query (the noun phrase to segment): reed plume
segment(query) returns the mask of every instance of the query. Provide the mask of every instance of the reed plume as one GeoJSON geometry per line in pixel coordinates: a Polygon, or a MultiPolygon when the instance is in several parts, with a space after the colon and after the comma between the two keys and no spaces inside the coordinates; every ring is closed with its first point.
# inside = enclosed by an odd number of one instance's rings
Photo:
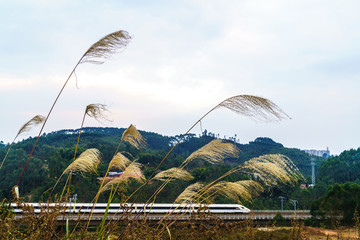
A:
{"type": "MultiPolygon", "coordinates": [[[[114,158],[116,156],[120,148],[122,142],[125,141],[129,142],[131,145],[138,149],[141,147],[146,146],[146,141],[134,125],[131,124],[123,133],[120,141],[114,154],[114,158]]],[[[90,216],[89,220],[87,223],[87,228],[89,225],[90,221],[95,205],[96,204],[101,193],[106,190],[111,189],[111,186],[115,185],[117,183],[114,183],[108,182],[106,188],[105,188],[104,184],[109,171],[110,171],[110,163],[109,165],[101,183],[98,191],[95,197],[94,198],[94,203],[90,216]]],[[[123,174],[124,176],[129,175],[130,177],[131,169],[132,168],[136,168],[134,167],[138,164],[135,162],[131,163],[126,169],[123,174]],[[128,172],[125,171],[128,169],[128,172]]],[[[145,176],[144,178],[142,172],[139,167],[139,174],[140,174],[137,179],[145,180],[145,176]]],[[[119,183],[115,186],[119,186],[120,183],[121,182],[125,180],[118,180],[123,178],[123,176],[120,176],[122,177],[116,180],[119,181],[119,183]]],[[[117,189],[116,187],[115,191],[115,193],[117,189]]]]}
{"type": "Polygon", "coordinates": [[[192,184],[187,187],[176,199],[174,202],[175,203],[193,203],[196,198],[197,193],[202,189],[206,186],[205,185],[201,183],[197,182],[197,183],[192,184]]]}
{"type": "Polygon", "coordinates": [[[130,166],[131,161],[126,157],[122,154],[121,153],[117,153],[110,162],[109,165],[109,169],[113,169],[114,168],[119,170],[124,171],[129,164],[130,166]]]}
{"type": "Polygon", "coordinates": [[[298,180],[303,179],[303,177],[299,170],[293,162],[287,157],[283,155],[279,154],[268,154],[250,160],[244,163],[238,170],[244,173],[251,174],[258,178],[262,181],[267,185],[277,185],[278,183],[287,184],[294,184],[298,182],[298,180]]]}
{"type": "Polygon", "coordinates": [[[45,118],[44,116],[40,115],[36,115],[21,127],[16,136],[15,139],[21,134],[30,130],[32,127],[44,122],[45,118]]]}
{"type": "Polygon", "coordinates": [[[81,57],[69,75],[67,79],[59,92],[48,113],[39,132],[38,136],[34,144],[31,152],[21,174],[16,185],[19,185],[22,177],[26,169],[34,151],[38,141],[46,124],[49,117],[62,93],[68,82],[80,64],[88,62],[89,63],[95,63],[100,64],[102,63],[111,56],[111,54],[118,52],[121,49],[125,47],[129,43],[131,38],[128,32],[120,30],[109,34],[104,37],[92,45],[81,57]]]}
{"type": "Polygon", "coordinates": [[[225,158],[233,157],[237,157],[239,153],[239,151],[233,143],[227,142],[223,140],[217,139],[215,139],[201,148],[191,154],[183,163],[183,165],[186,165],[195,159],[201,159],[208,162],[213,164],[221,162],[225,158]]]}
{"type": "Polygon", "coordinates": [[[105,104],[101,104],[97,103],[98,104],[91,104],[87,105],[85,112],[85,114],[97,120],[98,121],[100,121],[100,119],[104,119],[108,120],[107,116],[104,113],[108,111],[107,107],[105,104]]]}
{"type": "Polygon", "coordinates": [[[225,107],[238,114],[246,116],[256,120],[267,121],[279,121],[285,118],[291,118],[287,114],[274,103],[270,100],[261,97],[249,95],[239,95],[227,99],[220,103],[216,108],[225,107]]]}
{"type": "MultiPolygon", "coordinates": [[[[82,131],[84,124],[86,116],[88,116],[94,118],[99,121],[101,119],[107,119],[106,115],[104,113],[109,110],[107,110],[106,105],[102,104],[90,104],[86,106],[82,119],[81,125],[80,127],[76,145],[75,148],[73,159],[73,163],[74,163],[76,159],[77,152],[82,131]]],[[[70,172],[66,181],[65,186],[68,185],[68,189],[67,194],[69,194],[71,181],[72,179],[72,173],[73,169],[70,169],[70,172]]],[[[49,199],[50,198],[53,191],[59,182],[64,173],[58,178],[58,179],[54,186],[53,186],[52,190],[49,195],[49,199]]],[[[76,166],[73,164],[72,167],[76,166]]]]}
{"type": "Polygon", "coordinates": [[[16,140],[19,135],[28,131],[33,127],[45,121],[45,117],[40,115],[36,115],[22,126],[19,130],[17,134],[11,143],[7,152],[1,164],[0,169],[1,169],[12,147],[12,146],[16,140]]]}
{"type": "MultiPolygon", "coordinates": [[[[230,157],[234,157],[238,156],[239,152],[235,145],[229,142],[223,140],[215,139],[191,154],[191,155],[182,162],[178,169],[183,170],[189,163],[195,159],[201,159],[208,162],[212,164],[222,162],[224,158],[230,157]]],[[[167,179],[165,179],[161,186],[156,190],[148,200],[148,202],[154,198],[164,189],[167,184],[175,178],[175,175],[168,175],[167,179]]],[[[156,177],[152,178],[153,179],[156,177]]]]}
{"type": "Polygon", "coordinates": [[[141,171],[142,164],[139,163],[135,161],[134,160],[131,164],[126,167],[123,173],[120,177],[117,177],[105,184],[104,186],[100,188],[100,192],[103,192],[109,190],[112,188],[116,189],[114,191],[115,193],[117,189],[120,184],[128,184],[130,180],[130,179],[134,179],[140,183],[145,181],[145,177],[142,170],[141,171]]]}
{"type": "Polygon", "coordinates": [[[145,139],[136,128],[135,126],[131,124],[124,132],[122,136],[121,141],[126,141],[130,143],[133,146],[138,149],[141,147],[142,147],[146,146],[146,142],[145,139]]]}
{"type": "Polygon", "coordinates": [[[119,52],[122,49],[127,46],[130,41],[131,37],[127,31],[120,30],[109,34],[104,37],[95,43],[86,51],[82,57],[79,62],[80,64],[85,63],[90,63],[101,64],[112,55],[119,52]]]}
{"type": "MultiPolygon", "coordinates": [[[[74,163],[77,153],[78,146],[79,144],[80,138],[84,124],[86,116],[92,117],[98,121],[101,119],[107,119],[105,113],[107,110],[108,112],[106,105],[102,104],[90,104],[86,106],[83,116],[81,124],[77,141],[74,154],[73,161],[74,163]]],[[[70,183],[71,179],[70,179],[69,184],[70,186],[70,183]]]]}
{"type": "Polygon", "coordinates": [[[184,201],[185,202],[201,202],[206,200],[208,201],[215,197],[218,194],[236,201],[246,200],[250,200],[251,196],[259,194],[263,190],[263,186],[270,187],[280,184],[294,184],[298,182],[298,180],[303,179],[303,177],[298,169],[287,156],[279,154],[270,154],[251,159],[241,165],[235,167],[207,185],[191,185],[189,189],[185,189],[183,193],[179,195],[176,202],[184,201]],[[240,172],[251,175],[256,176],[260,182],[251,180],[232,182],[219,181],[236,172],[240,172]]]}
{"type": "Polygon", "coordinates": [[[263,189],[262,185],[258,182],[250,180],[241,180],[243,181],[232,182],[222,181],[215,184],[208,189],[207,192],[208,193],[212,195],[220,195],[226,198],[230,199],[235,202],[241,203],[244,201],[251,201],[254,197],[259,195],[263,190],[263,189]]]}
{"type": "Polygon", "coordinates": [[[82,153],[79,157],[64,170],[62,175],[68,173],[72,174],[81,173],[81,174],[88,173],[96,173],[97,171],[97,167],[99,164],[101,159],[101,155],[100,151],[94,148],[90,149],[88,149],[82,153]]]}
{"type": "Polygon", "coordinates": [[[189,132],[209,114],[216,109],[224,107],[236,113],[241,115],[248,116],[255,120],[266,121],[279,121],[286,118],[290,118],[285,112],[274,103],[268,99],[256,96],[246,95],[239,95],[226,99],[211,109],[206,113],[188,129],[184,135],[179,139],[165,156],[155,169],[147,181],[139,192],[135,198],[135,202],[143,190],[145,185],[149,183],[149,182],[163,163],[175,148],[189,132]]]}
{"type": "Polygon", "coordinates": [[[157,174],[153,177],[153,180],[165,181],[169,179],[171,181],[175,179],[177,179],[185,181],[189,181],[195,178],[187,171],[183,169],[174,167],[167,170],[161,172],[157,174]]]}
{"type": "MultiPolygon", "coordinates": [[[[111,168],[116,166],[118,164],[122,165],[122,164],[130,162],[130,160],[124,158],[126,158],[126,157],[122,155],[118,155],[118,151],[122,142],[125,141],[129,142],[129,143],[137,149],[146,145],[146,142],[144,138],[136,128],[135,126],[131,124],[123,133],[120,141],[116,150],[113,158],[109,165],[105,174],[103,180],[100,185],[99,190],[96,196],[95,197],[95,202],[97,202],[101,189],[103,188],[104,182],[111,168]]],[[[130,167],[132,167],[138,166],[136,162],[132,162],[135,164],[130,167]]],[[[126,169],[131,165],[132,164],[128,165],[126,169]]],[[[130,171],[131,168],[128,170],[130,171]]]]}

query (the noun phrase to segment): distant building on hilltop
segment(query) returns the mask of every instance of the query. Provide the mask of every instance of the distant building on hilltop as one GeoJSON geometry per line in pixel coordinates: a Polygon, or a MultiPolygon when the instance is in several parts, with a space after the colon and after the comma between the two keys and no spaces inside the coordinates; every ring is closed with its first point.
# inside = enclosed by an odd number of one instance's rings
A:
{"type": "Polygon", "coordinates": [[[310,155],[313,156],[320,157],[329,158],[330,156],[330,152],[328,147],[327,150],[302,150],[304,151],[310,155]]]}

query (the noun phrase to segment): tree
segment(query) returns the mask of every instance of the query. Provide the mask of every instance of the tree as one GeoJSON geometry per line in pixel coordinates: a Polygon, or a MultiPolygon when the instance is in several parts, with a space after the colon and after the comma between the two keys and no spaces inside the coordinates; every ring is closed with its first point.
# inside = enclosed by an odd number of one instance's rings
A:
{"type": "Polygon", "coordinates": [[[311,213],[314,217],[321,216],[324,218],[328,216],[334,220],[339,216],[341,216],[344,223],[348,224],[351,223],[354,216],[355,209],[360,205],[360,185],[352,182],[348,182],[344,184],[335,184],[329,187],[325,196],[320,198],[316,201],[314,203],[311,208],[311,213]]]}

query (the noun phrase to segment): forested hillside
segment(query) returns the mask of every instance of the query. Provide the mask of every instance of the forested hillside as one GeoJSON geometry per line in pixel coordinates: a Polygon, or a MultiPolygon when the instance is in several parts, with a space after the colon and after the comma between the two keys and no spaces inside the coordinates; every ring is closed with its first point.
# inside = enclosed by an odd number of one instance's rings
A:
{"type": "MultiPolygon", "coordinates": [[[[46,201],[50,190],[66,167],[72,162],[79,130],[61,130],[55,132],[44,134],[39,141],[29,165],[20,184],[21,195],[29,201],[46,201]]],[[[221,164],[212,164],[202,161],[195,161],[188,165],[188,169],[194,177],[193,182],[201,181],[208,182],[220,176],[231,168],[252,158],[267,154],[281,153],[289,157],[298,167],[305,177],[309,180],[310,172],[309,156],[304,152],[297,149],[285,148],[282,144],[274,142],[271,138],[258,138],[248,144],[241,144],[233,142],[241,150],[238,158],[227,159],[221,164]]],[[[80,141],[77,155],[90,148],[97,148],[102,154],[102,162],[99,166],[98,173],[93,175],[75,176],[71,188],[71,193],[77,193],[79,201],[91,201],[97,190],[99,185],[97,178],[104,175],[107,167],[107,163],[111,160],[120,140],[121,136],[125,129],[113,128],[84,128],[80,141]]],[[[144,165],[144,171],[146,178],[150,175],[172,146],[181,136],[169,137],[150,132],[140,131],[146,139],[147,147],[139,150],[126,143],[121,147],[120,151],[129,152],[133,159],[144,165]]],[[[0,198],[10,197],[12,187],[16,184],[34,143],[35,138],[29,138],[15,144],[10,152],[4,165],[0,172],[0,198]]],[[[216,138],[216,134],[205,132],[200,136],[190,134],[186,136],[164,163],[159,171],[178,166],[193,152],[216,138]]],[[[278,195],[283,194],[285,190],[289,196],[299,187],[291,188],[285,186],[274,190],[255,201],[261,207],[276,208],[278,195]],[[274,200],[268,201],[269,196],[274,200]]],[[[170,184],[158,197],[156,201],[161,202],[172,202],[185,189],[189,182],[177,181],[170,184]]],[[[145,201],[149,194],[157,188],[159,183],[151,183],[140,197],[139,201],[145,201]]],[[[240,174],[235,174],[227,177],[233,181],[249,178],[240,174]]],[[[2,160],[9,146],[1,143],[0,148],[0,157],[2,160]]],[[[54,192],[60,192],[66,179],[62,179],[54,192]]],[[[130,192],[137,188],[136,182],[132,186],[122,190],[130,192]]],[[[107,198],[105,193],[100,200],[105,201],[107,198]]],[[[219,198],[218,202],[225,202],[229,200],[219,198]]]]}

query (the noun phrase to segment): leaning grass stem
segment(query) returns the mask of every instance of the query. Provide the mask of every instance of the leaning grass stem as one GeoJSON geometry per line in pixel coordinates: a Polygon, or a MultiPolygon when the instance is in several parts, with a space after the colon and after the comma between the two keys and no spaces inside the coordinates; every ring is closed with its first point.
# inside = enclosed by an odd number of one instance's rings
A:
{"type": "Polygon", "coordinates": [[[71,77],[74,73],[77,67],[80,63],[82,59],[82,57],[77,63],[69,75],[67,79],[59,92],[48,113],[46,117],[40,130],[36,140],[31,151],[27,161],[20,176],[16,185],[20,185],[19,184],[24,173],[27,167],[32,156],[38,141],[41,135],[49,117],[53,110],[59,98],[71,77]]]}
{"type": "Polygon", "coordinates": [[[1,164],[0,169],[1,169],[12,147],[14,143],[18,136],[27,131],[31,128],[31,126],[40,124],[41,123],[46,119],[44,117],[40,115],[36,115],[22,126],[19,130],[17,134],[14,138],[10,145],[8,150],[1,164]]]}
{"type": "Polygon", "coordinates": [[[112,201],[113,189],[113,187],[111,187],[111,191],[109,196],[108,201],[104,215],[100,226],[98,235],[98,239],[103,239],[103,234],[104,226],[108,213],[111,201],[112,201]]]}
{"type": "Polygon", "coordinates": [[[176,143],[165,156],[152,173],[151,175],[140,190],[140,191],[136,196],[133,202],[133,203],[136,202],[136,201],[144,189],[147,184],[148,186],[148,184],[155,174],[160,167],[163,163],[168,157],[175,148],[188,133],[204,118],[211,112],[216,109],[219,105],[217,105],[200,118],[198,121],[193,124],[190,128],[176,143]]]}
{"type": "MultiPolygon", "coordinates": [[[[132,207],[137,200],[144,189],[146,185],[148,185],[150,181],[153,177],[157,171],[163,163],[168,157],[175,148],[188,133],[204,118],[210,113],[218,107],[221,105],[219,104],[213,108],[205,114],[196,122],[191,126],[188,130],[176,143],[165,156],[162,160],[158,165],[146,182],[141,186],[139,187],[139,191],[134,200],[132,201],[131,206],[132,207]]],[[[147,206],[149,203],[150,199],[146,202],[145,206],[147,206]]],[[[138,213],[136,216],[137,217],[142,213],[138,213]]],[[[87,226],[89,225],[90,221],[89,219],[87,226]]],[[[156,197],[156,196],[157,195],[153,196],[156,197]]]]}
{"type": "Polygon", "coordinates": [[[119,48],[126,46],[131,38],[126,31],[118,31],[107,35],[95,43],[91,45],[89,49],[83,54],[74,67],[65,82],[54,101],[46,117],[40,130],[37,138],[22,172],[18,180],[17,184],[18,186],[31,158],[40,137],[46,124],[48,119],[67,84],[79,65],[86,62],[93,63],[102,63],[104,62],[99,60],[102,58],[105,59],[110,57],[111,54],[117,52],[119,48]]]}
{"type": "MultiPolygon", "coordinates": [[[[255,96],[247,95],[238,95],[226,99],[218,104],[206,113],[197,121],[193,124],[190,128],[177,142],[166,155],[153,172],[147,181],[145,185],[147,185],[160,167],[163,163],[168,157],[174,149],[189,132],[209,114],[213,111],[218,108],[224,107],[238,114],[244,115],[254,119],[258,119],[268,121],[278,121],[285,118],[290,118],[287,114],[271,101],[267,99],[255,96]]],[[[144,186],[135,198],[134,202],[138,199],[144,188],[144,186]]]]}
{"type": "MultiPolygon", "coordinates": [[[[109,165],[101,183],[98,191],[94,198],[93,203],[94,201],[93,206],[92,211],[91,211],[89,219],[87,223],[86,227],[87,229],[90,223],[91,218],[97,202],[101,192],[101,188],[102,188],[106,178],[110,170],[110,163],[109,165]]],[[[116,150],[114,154],[114,158],[115,157],[119,150],[120,146],[123,141],[123,138],[121,138],[121,139],[116,150]]],[[[112,197],[111,197],[108,199],[112,201],[112,197]]],[[[114,192],[116,192],[117,188],[116,188],[114,192]]]]}
{"type": "Polygon", "coordinates": [[[72,167],[68,177],[69,178],[67,191],[66,198],[67,200],[70,190],[70,185],[71,183],[73,170],[75,165],[74,163],[76,159],[76,156],[79,143],[81,134],[82,132],[83,127],[86,115],[86,110],[85,110],[82,120],[81,126],[80,128],[78,137],[74,153],[74,155],[72,163],[72,167]]]}
{"type": "Polygon", "coordinates": [[[14,143],[15,139],[14,139],[10,145],[8,151],[7,151],[5,156],[1,164],[0,169],[1,169],[10,151],[14,143]]]}

